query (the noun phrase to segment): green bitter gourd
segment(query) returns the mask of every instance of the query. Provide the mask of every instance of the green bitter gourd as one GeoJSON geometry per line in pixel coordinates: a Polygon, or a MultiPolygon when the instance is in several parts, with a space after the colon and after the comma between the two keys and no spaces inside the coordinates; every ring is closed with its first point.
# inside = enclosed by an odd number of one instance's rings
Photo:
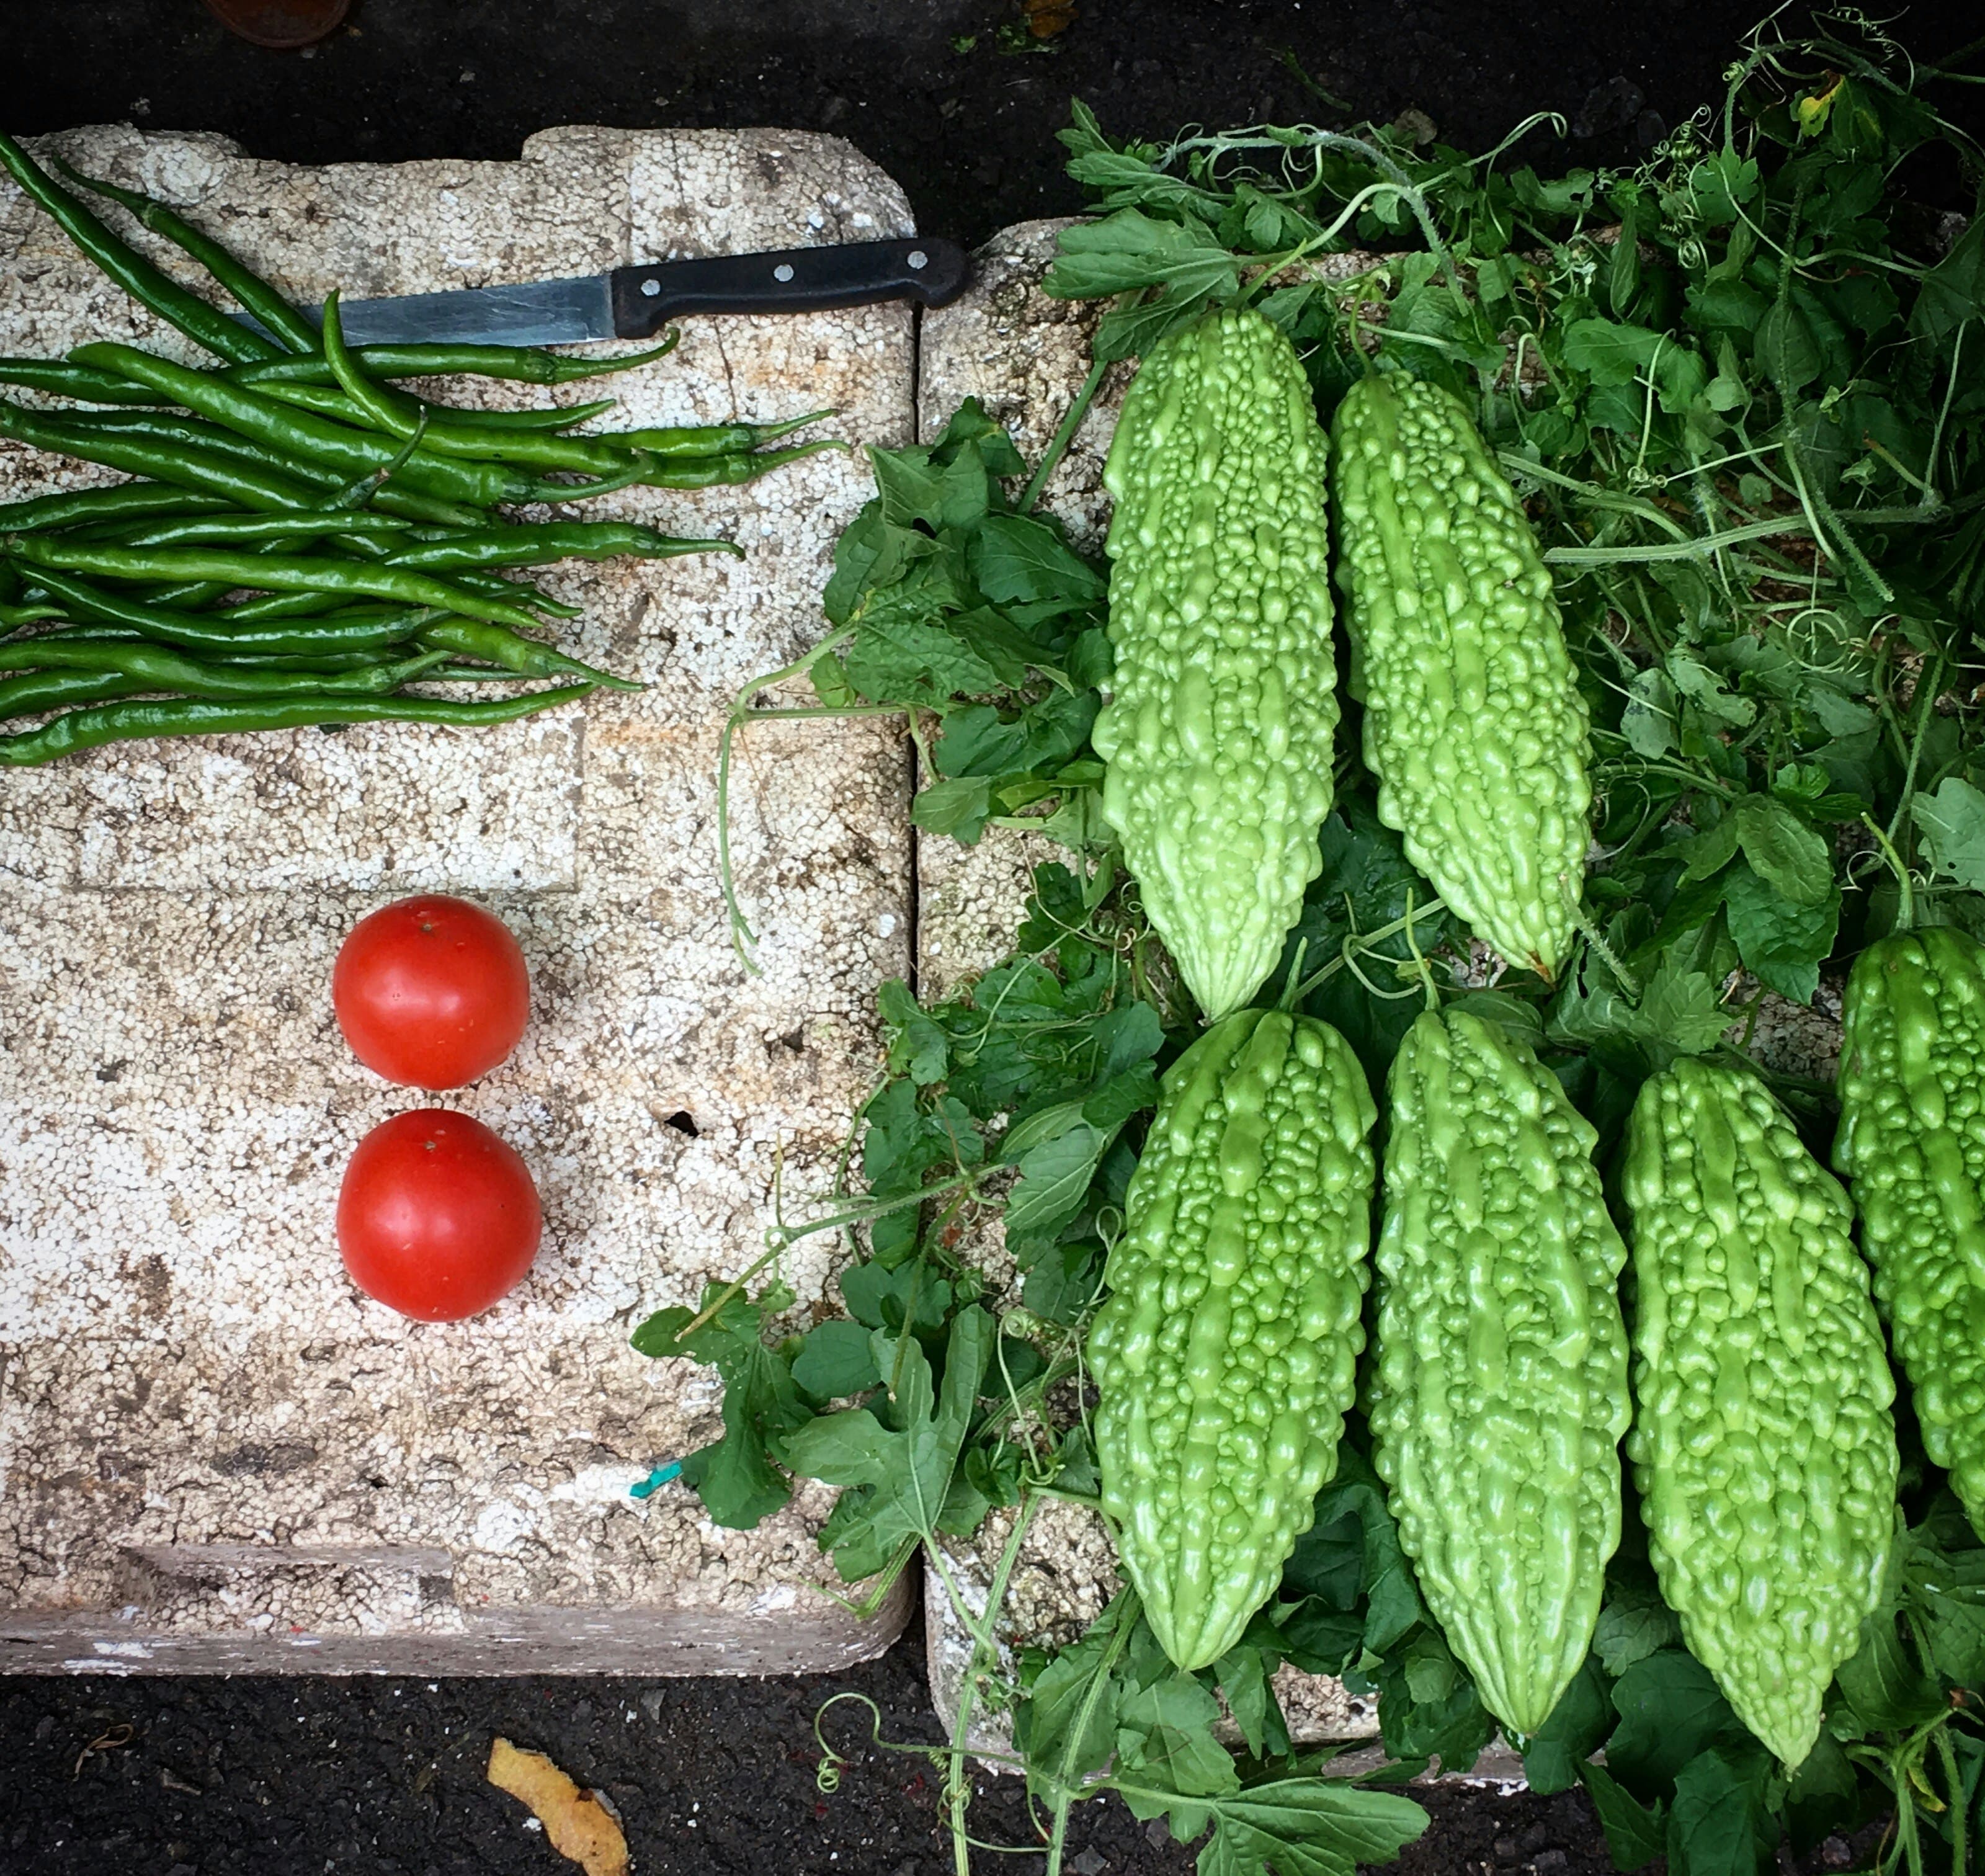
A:
{"type": "Polygon", "coordinates": [[[1245,1004],[1275,967],[1321,860],[1317,833],[1332,801],[1332,739],[1338,718],[1323,493],[1327,439],[1316,420],[1310,387],[1287,338],[1257,312],[1214,312],[1160,341],[1144,359],[1127,396],[1106,466],[1104,482],[1116,503],[1107,545],[1112,560],[1109,632],[1117,654],[1111,701],[1096,720],[1092,742],[1107,765],[1100,812],[1120,837],[1147,914],[1209,1019],[1245,1004]]]}
{"type": "Polygon", "coordinates": [[[1985,947],[1951,926],[1934,926],[1883,938],[1863,952],[1849,976],[1839,1082],[1842,1116],[1833,1152],[1836,1168],[1851,1178],[1878,1302],[1887,1320],[1930,1459],[1945,1468],[1975,1528],[1985,1534],[1985,947]]]}
{"type": "Polygon", "coordinates": [[[1743,1070],[1684,1058],[1644,1085],[1631,1119],[1622,1189],[1631,1213],[1634,1420],[1627,1442],[1662,1595],[1680,1619],[1685,1640],[1745,1723],[1790,1768],[1803,1762],[1819,1733],[1824,1695],[1838,1666],[1856,1651],[1862,1622],[1878,1600],[1894,1518],[1898,1457],[1890,1410],[1894,1386],[1842,1187],[1807,1151],[1789,1119],[1761,1083],[1743,1070]]]}
{"type": "Polygon", "coordinates": [[[1375,1255],[1379,1278],[1377,1359],[1369,1407],[1376,1464],[1427,1602],[1496,1719],[1517,1733],[1534,1733],[1585,1662],[1621,1524],[1620,1438],[1629,1420],[1626,1342],[1616,1289],[1626,1254],[1590,1155],[1597,1135],[1531,1051],[1493,1022],[1461,1011],[1422,1015],[1405,1038],[1391,1070],[1383,1225],[1375,1255]]]}
{"type": "Polygon", "coordinates": [[[1172,1067],[1127,1197],[1125,1228],[1108,1261],[1111,1296],[1096,1316],[1087,1346],[1100,1395],[1094,1423],[1103,1508],[1118,1525],[1120,1556],[1164,1650],[1181,1668],[1196,1671],[1226,1653],[1278,1581],[1283,1564],[1312,1518],[1315,1494],[1334,1474],[1344,1413],[1353,1399],[1375,1170],[1367,1138],[1376,1115],[1362,1069],[1346,1042],[1329,1026],[1305,1017],[1248,1010],[1210,1029],[1172,1067]]]}
{"type": "Polygon", "coordinates": [[[1523,510],[1459,398],[1439,386],[1396,375],[1362,379],[1342,399],[1332,427],[1337,462],[1332,488],[1354,694],[1362,695],[1365,761],[1378,779],[1378,813],[1448,906],[1505,958],[1553,979],[1570,946],[1589,841],[1588,717],[1567,650],[1551,580],[1523,510]]]}

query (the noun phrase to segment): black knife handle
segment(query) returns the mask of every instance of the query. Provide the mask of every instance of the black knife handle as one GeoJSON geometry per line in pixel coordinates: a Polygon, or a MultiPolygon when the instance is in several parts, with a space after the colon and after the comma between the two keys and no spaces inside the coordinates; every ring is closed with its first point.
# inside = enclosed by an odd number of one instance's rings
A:
{"type": "Polygon", "coordinates": [[[905,298],[931,307],[944,305],[962,293],[969,281],[969,259],[957,243],[937,239],[910,239],[875,243],[813,247],[738,256],[713,257],[615,270],[610,276],[613,321],[617,335],[627,340],[650,338],[670,318],[687,314],[808,312],[859,306],[905,298]]]}

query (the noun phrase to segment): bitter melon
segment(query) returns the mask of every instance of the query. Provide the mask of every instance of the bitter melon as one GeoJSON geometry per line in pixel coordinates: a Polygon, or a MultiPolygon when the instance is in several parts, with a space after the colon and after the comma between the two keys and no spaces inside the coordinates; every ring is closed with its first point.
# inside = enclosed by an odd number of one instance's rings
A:
{"type": "Polygon", "coordinates": [[[1447,905],[1503,957],[1553,979],[1570,945],[1589,840],[1588,713],[1576,685],[1550,578],[1523,510],[1459,400],[1441,387],[1396,375],[1361,379],[1342,398],[1332,425],[1337,459],[1332,488],[1355,694],[1362,688],[1365,761],[1379,780],[1378,812],[1447,905]]]}
{"type": "Polygon", "coordinates": [[[1092,742],[1107,765],[1100,812],[1120,835],[1148,916],[1209,1019],[1246,1004],[1274,968],[1321,860],[1317,833],[1332,801],[1332,740],[1338,717],[1323,492],[1327,440],[1315,418],[1311,390],[1287,338],[1257,312],[1216,311],[1160,341],[1144,359],[1126,398],[1103,476],[1115,503],[1107,546],[1112,560],[1109,632],[1117,654],[1112,698],[1096,721],[1092,742]]]}
{"type": "Polygon", "coordinates": [[[1631,1331],[1636,1415],[1627,1441],[1658,1582],[1689,1645],[1742,1721],[1791,1769],[1804,1760],[1819,1734],[1825,1690],[1878,1599],[1895,1516],[1898,1455],[1889,1410],[1895,1390],[1863,1265],[1852,1245],[1848,1200],[1761,1083],[1743,1070],[1684,1058],[1644,1084],[1631,1116],[1622,1189],[1631,1215],[1631,1331]]]}
{"type": "Polygon", "coordinates": [[[1178,1666],[1194,1671],[1225,1654],[1275,1585],[1296,1539],[1311,1524],[1315,1494],[1332,1475],[1361,1349],[1374,1165],[1367,1138],[1376,1114],[1361,1067],[1345,1040],[1325,1024],[1301,1016],[1247,1010],[1202,1034],[1164,1076],[1158,1109],[1127,1195],[1124,1230],[1107,1261],[1112,1294],[1093,1322],[1087,1347],[1100,1395],[1094,1423],[1103,1508],[1118,1524],[1120,1555],[1159,1642],[1178,1666]]]}
{"type": "Polygon", "coordinates": [[[1948,926],[1884,937],[1862,953],[1849,979],[1839,1082],[1842,1116],[1833,1152],[1836,1168],[1850,1177],[1879,1300],[1909,1383],[1926,1454],[1945,1468],[1975,1528],[1985,1533],[1985,946],[1948,926]]]}
{"type": "Polygon", "coordinates": [[[1616,1289],[1626,1250],[1609,1215],[1591,1154],[1597,1135],[1530,1051],[1493,1023],[1461,1011],[1420,1016],[1404,1040],[1389,1074],[1375,1372],[1369,1408],[1377,1467],[1428,1604],[1493,1715],[1517,1733],[1535,1733],[1584,1663],[1621,1525],[1620,1438],[1629,1420],[1626,1341],[1616,1289]]]}

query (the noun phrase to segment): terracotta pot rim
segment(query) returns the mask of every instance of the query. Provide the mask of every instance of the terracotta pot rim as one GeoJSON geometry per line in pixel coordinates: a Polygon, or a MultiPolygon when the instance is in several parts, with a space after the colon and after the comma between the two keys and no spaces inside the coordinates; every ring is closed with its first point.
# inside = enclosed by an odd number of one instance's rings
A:
{"type": "Polygon", "coordinates": [[[351,0],[204,0],[210,11],[232,32],[250,42],[267,49],[294,50],[317,42],[341,26],[350,10],[351,0]]]}

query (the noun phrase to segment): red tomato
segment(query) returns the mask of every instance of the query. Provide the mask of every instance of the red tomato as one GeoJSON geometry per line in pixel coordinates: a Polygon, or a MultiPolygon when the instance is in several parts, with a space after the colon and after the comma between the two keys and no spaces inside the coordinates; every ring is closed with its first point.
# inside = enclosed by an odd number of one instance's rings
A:
{"type": "Polygon", "coordinates": [[[472,1118],[447,1110],[428,1109],[399,1114],[372,1130],[354,1151],[340,1190],[336,1230],[344,1262],[353,1280],[368,1295],[409,1317],[427,1321],[455,1321],[482,1312],[519,1283],[530,1269],[542,1236],[542,1210],[532,1176],[521,1157],[494,1132],[472,1118]]]}
{"type": "Polygon", "coordinates": [[[395,903],[366,916],[352,930],[339,952],[332,976],[332,999],[339,1026],[359,1061],[389,1081],[435,1091],[457,1088],[489,1072],[508,1058],[523,1033],[529,1012],[529,973],[522,952],[504,923],[479,906],[446,895],[423,895],[395,903]]]}

